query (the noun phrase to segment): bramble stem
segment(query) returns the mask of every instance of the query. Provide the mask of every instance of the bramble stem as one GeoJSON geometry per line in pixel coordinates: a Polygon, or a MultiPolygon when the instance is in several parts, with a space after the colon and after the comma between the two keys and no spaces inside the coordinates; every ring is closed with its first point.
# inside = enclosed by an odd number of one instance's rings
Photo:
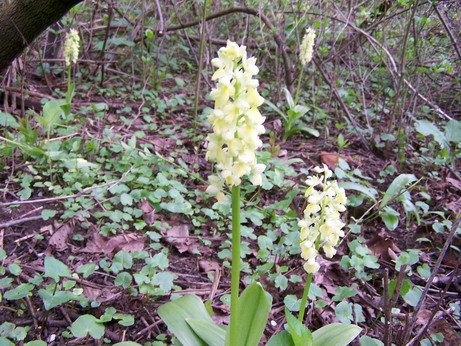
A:
{"type": "Polygon", "coordinates": [[[238,305],[239,292],[240,272],[240,186],[232,186],[232,258],[231,281],[231,306],[230,329],[230,346],[237,346],[236,342],[236,338],[238,334],[237,325],[239,308],[238,305]]]}

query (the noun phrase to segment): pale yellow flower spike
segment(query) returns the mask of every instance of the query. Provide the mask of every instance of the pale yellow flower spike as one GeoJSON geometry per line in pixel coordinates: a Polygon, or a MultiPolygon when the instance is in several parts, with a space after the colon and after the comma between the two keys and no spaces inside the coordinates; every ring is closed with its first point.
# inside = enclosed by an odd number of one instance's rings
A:
{"type": "Polygon", "coordinates": [[[67,67],[71,65],[72,63],[74,64],[77,62],[79,50],[79,44],[80,40],[78,34],[78,33],[75,29],[71,29],[66,35],[66,40],[64,46],[64,56],[66,64],[67,67]]]}
{"type": "Polygon", "coordinates": [[[315,31],[311,28],[308,28],[306,31],[305,35],[304,35],[302,43],[300,47],[300,54],[299,56],[302,64],[305,65],[309,63],[312,60],[313,54],[314,43],[316,35],[315,31]]]}
{"type": "Polygon", "coordinates": [[[340,213],[346,210],[345,205],[347,201],[344,189],[339,187],[336,181],[327,181],[333,175],[326,165],[314,168],[314,172],[318,173],[319,175],[309,177],[305,182],[309,186],[305,194],[308,204],[304,211],[304,218],[297,223],[300,228],[300,238],[301,256],[306,262],[303,266],[307,273],[316,273],[320,267],[316,260],[318,254],[318,250],[322,247],[325,256],[329,258],[333,257],[336,253],[335,247],[344,233],[342,230],[345,224],[340,220],[340,213]]]}
{"type": "Polygon", "coordinates": [[[254,57],[247,58],[246,47],[240,46],[234,42],[228,41],[226,46],[218,50],[218,57],[211,62],[217,69],[211,79],[217,81],[216,87],[211,91],[210,96],[215,102],[215,106],[208,119],[213,128],[213,133],[209,134],[207,138],[208,143],[206,159],[216,161],[217,174],[209,177],[210,186],[207,188],[207,192],[215,195],[219,203],[225,203],[227,199],[222,191],[224,185],[232,186],[239,185],[243,176],[250,175],[251,184],[262,185],[262,173],[265,169],[265,165],[257,163],[255,150],[263,145],[259,137],[265,130],[263,124],[265,119],[257,109],[264,101],[257,90],[259,84],[258,80],[253,78],[259,71],[254,57]]]}

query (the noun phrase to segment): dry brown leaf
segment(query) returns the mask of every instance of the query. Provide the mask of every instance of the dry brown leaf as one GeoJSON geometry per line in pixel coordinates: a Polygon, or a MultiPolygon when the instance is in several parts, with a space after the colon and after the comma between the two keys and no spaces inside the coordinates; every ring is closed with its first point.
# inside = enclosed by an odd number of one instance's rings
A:
{"type": "Polygon", "coordinates": [[[159,219],[159,216],[155,214],[155,210],[154,209],[148,201],[147,199],[144,199],[140,206],[141,211],[142,209],[143,214],[143,218],[147,225],[153,225],[155,221],[159,219]]]}
{"type": "Polygon", "coordinates": [[[176,247],[179,252],[183,253],[187,251],[190,252],[197,247],[196,241],[189,237],[189,226],[186,224],[181,224],[179,225],[171,226],[167,231],[166,241],[176,247]]]}
{"type": "Polygon", "coordinates": [[[49,243],[49,245],[53,247],[56,251],[62,251],[68,248],[67,241],[68,239],[73,230],[74,225],[70,222],[66,222],[68,223],[61,224],[55,223],[55,225],[54,226],[56,230],[50,238],[49,243]]]}
{"type": "Polygon", "coordinates": [[[446,204],[446,207],[452,211],[453,213],[457,214],[461,214],[461,198],[459,199],[446,204]]]}
{"type": "MultiPolygon", "coordinates": [[[[461,338],[444,316],[446,314],[442,312],[438,312],[430,322],[430,325],[428,329],[429,334],[442,333],[444,336],[444,345],[461,345],[461,338]]],[[[425,309],[421,309],[417,316],[417,324],[421,327],[426,326],[430,319],[433,313],[432,311],[425,309]]]]}
{"type": "Polygon", "coordinates": [[[50,232],[48,233],[51,234],[53,233],[53,226],[51,225],[46,225],[40,228],[40,233],[50,232]]]}
{"type": "Polygon", "coordinates": [[[88,242],[86,247],[79,251],[81,252],[98,253],[104,253],[110,257],[116,253],[122,250],[129,252],[140,251],[144,249],[145,238],[141,236],[134,234],[122,234],[112,237],[108,239],[104,237],[98,233],[94,233],[92,239],[88,242]]]}
{"type": "Polygon", "coordinates": [[[169,138],[159,137],[161,138],[156,138],[151,141],[151,142],[154,146],[154,150],[156,151],[169,150],[174,147],[175,143],[175,141],[169,138]]]}
{"type": "Polygon", "coordinates": [[[335,153],[325,152],[321,152],[321,159],[322,163],[326,164],[330,169],[333,169],[337,167],[338,165],[338,159],[340,158],[339,154],[335,153]]]}
{"type": "Polygon", "coordinates": [[[99,289],[90,287],[83,285],[83,295],[88,298],[89,298],[90,301],[95,301],[101,294],[101,290],[99,289]]]}
{"type": "Polygon", "coordinates": [[[394,259],[394,256],[402,251],[395,245],[395,244],[392,238],[384,234],[377,234],[366,242],[366,246],[371,250],[372,254],[378,258],[389,261],[390,259],[394,259]]]}
{"type": "Polygon", "coordinates": [[[459,181],[459,180],[448,177],[446,178],[446,182],[448,182],[453,186],[459,190],[461,190],[461,181],[459,181]]]}
{"type": "Polygon", "coordinates": [[[204,271],[203,272],[207,273],[211,272],[218,271],[222,268],[221,267],[218,262],[214,261],[206,260],[200,260],[199,263],[199,268],[204,271]]]}

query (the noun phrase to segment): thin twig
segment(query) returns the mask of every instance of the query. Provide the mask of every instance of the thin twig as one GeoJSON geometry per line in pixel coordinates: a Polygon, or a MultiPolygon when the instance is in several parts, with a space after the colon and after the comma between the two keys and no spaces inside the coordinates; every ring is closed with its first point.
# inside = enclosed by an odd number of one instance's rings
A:
{"type": "Polygon", "coordinates": [[[120,179],[99,185],[88,187],[83,189],[78,193],[71,195],[54,197],[39,199],[20,201],[16,201],[10,202],[0,203],[0,207],[3,207],[13,205],[17,205],[37,203],[47,203],[65,199],[80,197],[94,197],[100,194],[84,194],[85,192],[93,190],[107,186],[114,186],[118,184],[123,181],[125,177],[131,170],[131,169],[122,175],[120,179]]]}
{"type": "Polygon", "coordinates": [[[35,216],[27,217],[19,219],[11,220],[4,223],[0,224],[0,229],[10,227],[19,224],[30,221],[33,221],[42,219],[42,217],[40,214],[39,216],[35,216]]]}
{"type": "Polygon", "coordinates": [[[386,269],[385,267],[383,281],[384,279],[384,289],[383,296],[384,300],[383,304],[384,316],[385,321],[384,322],[384,345],[386,346],[390,345],[390,331],[391,311],[391,307],[389,295],[389,271],[387,267],[386,269]]]}
{"type": "Polygon", "coordinates": [[[321,64],[317,58],[313,58],[314,63],[317,68],[322,76],[324,80],[329,86],[333,93],[338,103],[343,110],[350,122],[353,126],[361,140],[363,145],[370,150],[371,149],[368,143],[361,132],[360,127],[356,120],[355,120],[344,102],[341,97],[337,89],[331,81],[329,77],[326,73],[322,68],[321,64]]]}
{"type": "Polygon", "coordinates": [[[457,220],[453,224],[450,232],[446,240],[438,259],[430,276],[425,286],[417,305],[414,310],[408,327],[405,332],[403,339],[403,344],[406,344],[409,339],[414,326],[416,322],[418,313],[422,306],[428,293],[429,289],[433,282],[440,269],[442,262],[444,259],[447,251],[460,224],[461,220],[461,216],[458,216],[457,220]]]}
{"type": "Polygon", "coordinates": [[[445,315],[447,315],[455,310],[451,308],[447,311],[439,311],[440,306],[447,291],[450,286],[453,282],[458,276],[459,270],[459,263],[450,279],[446,284],[443,291],[440,296],[436,305],[432,310],[433,310],[431,315],[427,322],[423,326],[418,332],[414,338],[406,345],[408,346],[415,345],[421,338],[427,330],[431,324],[433,320],[441,319],[445,315]]]}

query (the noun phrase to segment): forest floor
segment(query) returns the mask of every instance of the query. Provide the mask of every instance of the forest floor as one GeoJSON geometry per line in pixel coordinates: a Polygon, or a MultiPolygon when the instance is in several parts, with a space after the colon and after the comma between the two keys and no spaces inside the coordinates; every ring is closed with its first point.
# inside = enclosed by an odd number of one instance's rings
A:
{"type": "MultiPolygon", "coordinates": [[[[131,224],[113,234],[101,234],[101,225],[94,215],[105,206],[96,203],[87,209],[88,213],[64,219],[59,218],[68,208],[62,202],[73,198],[59,199],[45,187],[35,189],[29,199],[21,200],[17,194],[22,188],[19,172],[37,174],[29,168],[34,162],[22,162],[18,156],[4,158],[10,169],[1,172],[0,245],[6,254],[2,264],[7,270],[3,277],[13,277],[13,285],[24,283],[45,272],[44,257],[53,257],[61,261],[74,273],[84,264],[111,262],[121,250],[128,252],[145,251],[152,257],[162,249],[168,249],[168,264],[165,269],[175,277],[172,291],[164,294],[141,294],[114,283],[116,272],[98,269],[88,275],[69,277],[90,301],[98,301],[96,308],[81,307],[76,301],[59,304],[51,310],[44,309],[42,297],[35,293],[18,300],[2,300],[0,323],[11,322],[17,327],[30,327],[27,340],[41,339],[56,345],[99,344],[103,342],[73,337],[69,332],[69,326],[82,314],[89,313],[99,318],[112,306],[118,313],[134,316],[134,323],[126,327],[114,320],[105,323],[105,340],[112,343],[130,340],[141,343],[168,340],[166,327],[156,312],[158,307],[170,300],[171,295],[195,294],[212,304],[215,322],[227,325],[230,311],[223,297],[230,293],[230,271],[220,253],[229,235],[221,230],[229,227],[229,223],[220,224],[215,218],[194,226],[187,215],[154,209],[144,200],[135,203],[142,212],[140,218],[148,225],[140,231],[131,224]],[[168,225],[154,241],[146,235],[156,221],[168,225]],[[57,215],[44,220],[43,210],[55,210],[57,215]],[[20,263],[20,270],[15,271],[11,264],[20,263]],[[13,207],[4,203],[16,202],[13,207]]],[[[378,218],[370,220],[361,228],[360,235],[379,263],[379,268],[366,270],[373,278],[362,281],[340,265],[342,257],[350,254],[348,244],[359,235],[350,232],[332,260],[321,259],[321,269],[314,277],[314,282],[320,289],[325,306],[308,308],[307,325],[313,330],[338,320],[333,307],[345,297],[337,298],[337,287],[353,287],[356,292],[348,301],[360,306],[366,335],[382,339],[384,331],[382,320],[384,311],[383,278],[390,275],[391,280],[400,276],[395,270],[395,261],[403,251],[410,249],[420,250],[418,263],[434,268],[449,232],[435,233],[428,216],[423,224],[407,218],[401,211],[399,226],[391,233],[378,218]]],[[[110,98],[79,91],[71,106],[75,109],[104,101],[108,106],[103,118],[89,122],[83,126],[79,135],[86,138],[100,136],[106,128],[119,135],[114,141],[127,141],[142,130],[136,145],[148,144],[162,157],[182,161],[205,181],[212,167],[205,159],[204,139],[209,128],[200,124],[194,137],[201,137],[197,142],[192,135],[191,104],[176,105],[173,113],[153,114],[155,128],[141,116],[130,122],[122,121],[120,110],[129,104],[135,114],[144,104],[119,95],[110,98]],[[165,128],[171,131],[161,133],[165,128]]],[[[279,120],[272,114],[266,121],[267,134],[263,136],[263,142],[269,143],[269,131],[276,133],[277,142],[265,147],[281,162],[291,162],[290,167],[297,173],[286,178],[292,182],[278,191],[264,190],[259,193],[259,206],[270,205],[296,187],[302,188],[308,170],[323,163],[334,169],[341,158],[352,170],[358,169],[372,187],[384,192],[395,176],[383,176],[386,167],[392,166],[396,174],[413,174],[417,177],[427,176],[419,167],[402,165],[391,150],[366,148],[357,136],[347,135],[348,144],[339,154],[336,143],[322,137],[314,138],[297,134],[283,143],[279,120]]],[[[430,288],[425,303],[417,316],[416,329],[428,324],[434,311],[441,311],[429,325],[426,335],[443,333],[445,345],[460,345],[459,321],[453,320],[448,312],[450,305],[460,300],[459,251],[461,240],[458,234],[452,240],[452,246],[441,260],[436,278],[430,288]]],[[[422,189],[432,195],[430,210],[444,210],[448,208],[459,213],[461,182],[458,174],[447,168],[440,171],[440,179],[424,179],[422,189]]],[[[284,309],[287,295],[302,296],[303,281],[291,280],[282,290],[268,273],[259,275],[258,280],[274,298],[263,342],[282,329],[285,322],[284,309]]],[[[394,306],[392,335],[397,339],[406,329],[414,308],[398,296],[394,306]]],[[[287,268],[282,271],[287,278],[293,275],[305,278],[300,255],[281,256],[272,257],[276,268],[287,268]]],[[[244,260],[252,269],[260,264],[258,238],[266,233],[264,227],[256,226],[253,235],[246,237],[250,247],[244,260]]],[[[211,208],[213,201],[205,199],[206,183],[192,175],[177,178],[196,192],[195,201],[211,208]]],[[[40,112],[40,94],[47,94],[48,87],[43,80],[37,79],[26,104],[40,112]]],[[[301,193],[278,213],[288,213],[291,209],[301,218],[304,201],[301,193]]],[[[349,207],[345,218],[351,223],[360,218],[371,204],[349,207]]],[[[422,290],[427,280],[415,271],[401,274],[422,290]]],[[[17,94],[17,109],[3,110],[20,115],[22,98],[17,94]]],[[[176,97],[165,93],[159,96],[166,102],[176,97]]],[[[128,270],[133,274],[141,267],[135,265],[128,270]]],[[[251,227],[251,218],[243,223],[251,227]]],[[[192,95],[192,90],[184,90],[185,94],[192,95]]],[[[75,198],[81,197],[83,193],[77,192],[75,198]]],[[[42,277],[47,284],[51,278],[42,277]]],[[[248,283],[242,280],[242,288],[248,283]]]]}

